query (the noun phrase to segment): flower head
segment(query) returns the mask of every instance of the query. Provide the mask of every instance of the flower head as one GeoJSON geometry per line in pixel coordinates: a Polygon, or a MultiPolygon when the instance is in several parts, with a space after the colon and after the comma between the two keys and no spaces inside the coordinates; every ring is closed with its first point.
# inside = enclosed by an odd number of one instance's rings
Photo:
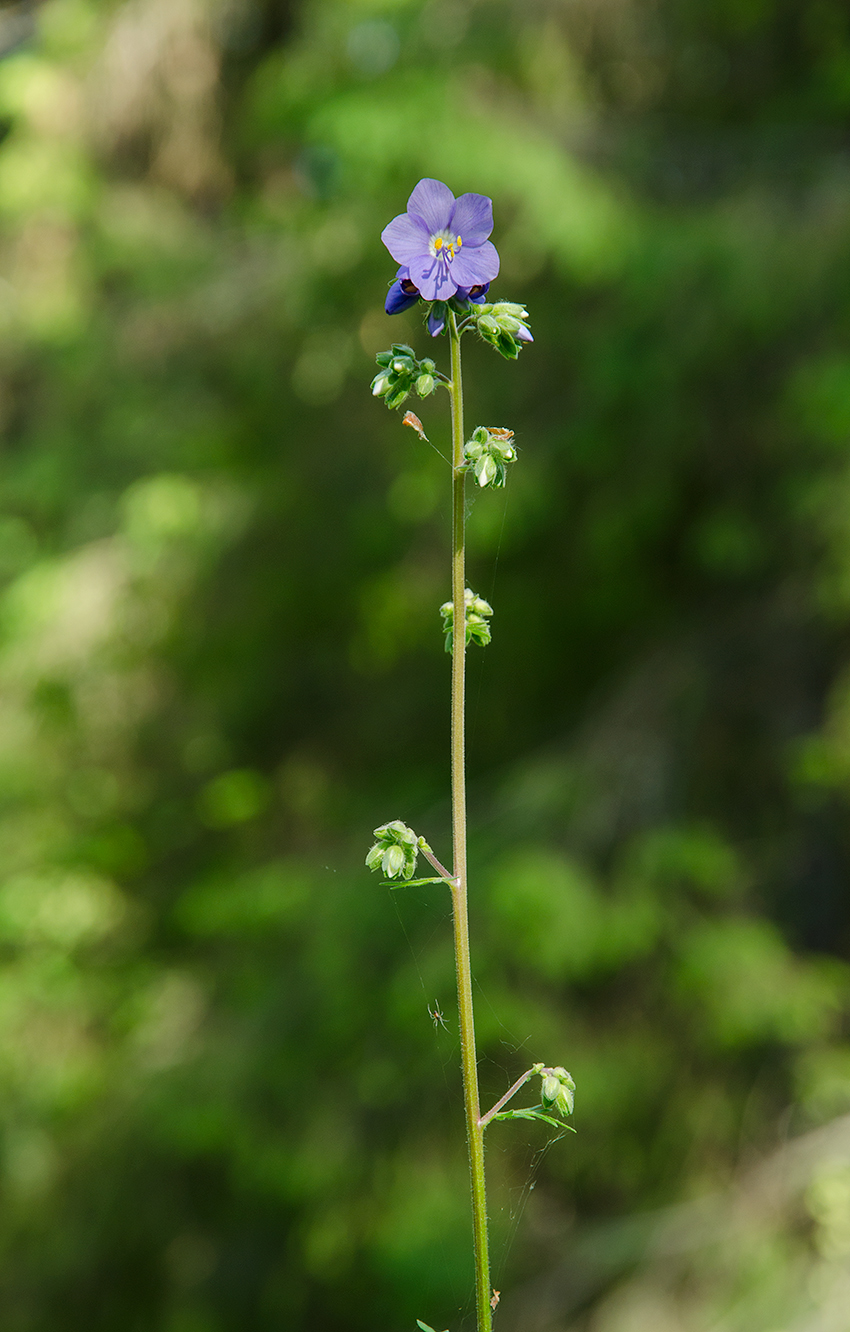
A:
{"type": "Polygon", "coordinates": [[[414,875],[419,851],[424,849],[430,852],[427,842],[401,821],[394,820],[374,829],[375,842],[366,858],[366,865],[371,870],[382,870],[388,879],[401,878],[409,881],[414,875]]]}
{"type": "Polygon", "coordinates": [[[493,226],[492,201],[483,195],[468,193],[456,199],[445,184],[427,177],[419,182],[409,198],[407,212],[396,217],[382,232],[382,240],[393,257],[407,272],[404,277],[400,271],[387,299],[387,308],[392,314],[407,306],[399,303],[390,311],[390,299],[395,295],[398,300],[408,296],[413,304],[413,289],[427,301],[449,301],[457,292],[491,283],[499,272],[499,255],[489,239],[493,226]]]}

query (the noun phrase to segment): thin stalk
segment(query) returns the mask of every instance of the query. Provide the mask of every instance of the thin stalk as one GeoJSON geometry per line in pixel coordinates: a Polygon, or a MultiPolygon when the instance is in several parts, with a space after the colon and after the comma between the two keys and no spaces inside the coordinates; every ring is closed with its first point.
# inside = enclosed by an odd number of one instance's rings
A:
{"type": "Polygon", "coordinates": [[[484,1156],[484,1130],[481,1124],[473,1005],[467,898],[467,834],[465,772],[465,650],[466,646],[465,567],[465,473],[462,469],[464,440],[460,339],[455,313],[450,310],[448,317],[452,380],[450,390],[453,446],[452,563],[453,635],[451,697],[451,764],[454,885],[452,889],[455,952],[465,1114],[470,1171],[474,1242],[477,1332],[492,1332],[492,1319],[484,1156]]]}
{"type": "Polygon", "coordinates": [[[451,873],[437,858],[430,849],[421,848],[422,854],[437,871],[450,887],[454,885],[454,880],[451,873]]]}
{"type": "Polygon", "coordinates": [[[480,1118],[479,1123],[483,1130],[493,1119],[534,1074],[540,1071],[541,1065],[535,1065],[521,1076],[495,1104],[489,1112],[480,1118]]]}

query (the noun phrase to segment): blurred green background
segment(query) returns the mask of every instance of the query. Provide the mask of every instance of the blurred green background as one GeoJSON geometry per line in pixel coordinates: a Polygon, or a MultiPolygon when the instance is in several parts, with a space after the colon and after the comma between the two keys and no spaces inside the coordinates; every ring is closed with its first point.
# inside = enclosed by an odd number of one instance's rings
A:
{"type": "MultiPolygon", "coordinates": [[[[472,341],[465,352],[468,422],[514,427],[521,456],[505,491],[473,499],[469,582],[495,605],[493,645],[470,659],[471,904],[484,1096],[493,1099],[534,1059],[566,1064],[578,1083],[574,1136],[552,1145],[539,1125],[494,1125],[489,1150],[495,1281],[502,1332],[779,1332],[846,1327],[850,1246],[850,670],[850,15],[839,0],[78,0],[0,4],[0,1324],[4,1332],[402,1332],[418,1318],[456,1332],[471,1326],[467,1188],[447,894],[435,886],[390,894],[362,866],[373,825],[400,816],[448,853],[447,667],[436,609],[448,593],[446,464],[368,394],[375,353],[397,339],[436,355],[416,310],[389,320],[382,300],[395,269],[378,237],[421,175],[493,196],[502,272],[493,294],[529,304],[536,341],[513,367],[472,341]]],[[[438,449],[449,437],[447,401],[419,409],[438,449]]]]}

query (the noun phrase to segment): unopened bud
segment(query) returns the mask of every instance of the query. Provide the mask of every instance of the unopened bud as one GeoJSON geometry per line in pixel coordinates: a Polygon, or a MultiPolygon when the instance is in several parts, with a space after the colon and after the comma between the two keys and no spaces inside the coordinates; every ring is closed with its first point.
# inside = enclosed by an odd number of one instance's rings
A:
{"type": "Polygon", "coordinates": [[[541,1068],[541,1101],[544,1107],[553,1108],[563,1117],[571,1115],[574,1109],[574,1102],[575,1084],[570,1074],[561,1065],[553,1068],[541,1068]]]}
{"type": "Polygon", "coordinates": [[[368,854],[366,860],[367,867],[371,870],[382,869],[388,879],[398,878],[411,879],[415,871],[418,853],[423,841],[417,834],[400,820],[393,820],[374,829],[375,843],[368,854]]]}
{"type": "Polygon", "coordinates": [[[379,868],[382,862],[384,853],[384,847],[376,842],[370,850],[366,858],[366,867],[373,871],[379,868]]]}
{"type": "Polygon", "coordinates": [[[474,473],[480,487],[484,488],[492,483],[496,478],[498,474],[498,466],[491,454],[485,454],[476,463],[474,469],[474,473]]]}
{"type": "Polygon", "coordinates": [[[550,1073],[542,1079],[541,1098],[544,1104],[552,1105],[556,1102],[561,1092],[561,1084],[559,1079],[551,1073],[550,1073]]]}
{"type": "Polygon", "coordinates": [[[383,857],[383,871],[387,878],[395,878],[401,873],[405,865],[405,854],[403,848],[398,845],[391,845],[385,851],[383,857]]]}

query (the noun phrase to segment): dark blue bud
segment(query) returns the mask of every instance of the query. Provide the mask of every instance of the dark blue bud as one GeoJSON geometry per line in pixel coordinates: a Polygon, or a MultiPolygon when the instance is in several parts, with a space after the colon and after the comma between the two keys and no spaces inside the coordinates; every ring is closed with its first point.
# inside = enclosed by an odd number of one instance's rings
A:
{"type": "Polygon", "coordinates": [[[427,323],[428,330],[432,337],[436,337],[444,331],[447,317],[447,304],[444,302],[434,302],[429,311],[427,323]]]}
{"type": "Polygon", "coordinates": [[[419,292],[407,276],[401,278],[397,277],[390,287],[385,302],[385,309],[388,314],[392,315],[400,313],[408,309],[419,300],[419,292]]]}

